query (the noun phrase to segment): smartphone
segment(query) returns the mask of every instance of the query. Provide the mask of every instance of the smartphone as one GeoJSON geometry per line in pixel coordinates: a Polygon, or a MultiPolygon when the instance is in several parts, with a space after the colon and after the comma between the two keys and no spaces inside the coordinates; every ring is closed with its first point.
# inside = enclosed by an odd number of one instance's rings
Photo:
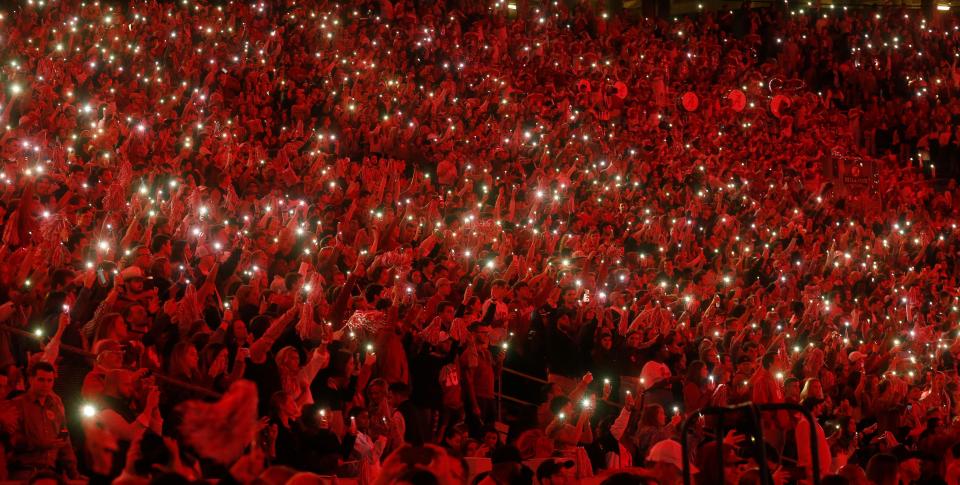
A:
{"type": "Polygon", "coordinates": [[[96,271],[98,280],[101,286],[107,286],[107,282],[106,275],[103,269],[104,268],[98,268],[96,271]]]}

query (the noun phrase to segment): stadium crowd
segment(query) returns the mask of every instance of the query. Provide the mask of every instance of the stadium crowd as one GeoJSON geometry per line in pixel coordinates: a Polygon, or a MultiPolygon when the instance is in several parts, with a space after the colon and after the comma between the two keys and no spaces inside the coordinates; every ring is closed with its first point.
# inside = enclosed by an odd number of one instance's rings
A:
{"type": "Polygon", "coordinates": [[[92,483],[318,483],[327,474],[368,483],[682,483],[682,423],[689,420],[688,451],[694,483],[804,483],[859,484],[960,483],[960,378],[957,373],[960,138],[960,24],[952,13],[798,5],[711,12],[666,19],[607,12],[576,2],[278,2],[27,0],[0,15],[0,186],[0,448],[0,479],[50,483],[87,479],[92,483]],[[546,381],[535,407],[497,401],[504,366],[546,381]],[[718,416],[699,410],[748,402],[796,404],[752,421],[746,414],[718,416]]]}

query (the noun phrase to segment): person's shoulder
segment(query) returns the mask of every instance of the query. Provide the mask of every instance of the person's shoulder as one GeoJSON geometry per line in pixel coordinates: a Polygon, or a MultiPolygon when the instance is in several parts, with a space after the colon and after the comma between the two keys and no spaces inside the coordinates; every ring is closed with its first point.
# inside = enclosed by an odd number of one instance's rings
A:
{"type": "Polygon", "coordinates": [[[26,402],[27,402],[27,393],[23,392],[12,396],[2,402],[10,405],[19,406],[26,402]]]}

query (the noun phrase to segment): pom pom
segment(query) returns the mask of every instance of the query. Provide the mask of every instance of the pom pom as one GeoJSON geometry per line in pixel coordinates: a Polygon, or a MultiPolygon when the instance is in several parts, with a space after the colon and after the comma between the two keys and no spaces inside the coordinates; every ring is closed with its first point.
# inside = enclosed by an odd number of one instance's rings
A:
{"type": "Polygon", "coordinates": [[[185,402],[177,408],[184,418],[179,428],[185,442],[191,446],[202,456],[225,465],[232,463],[241,457],[245,448],[254,440],[257,430],[257,390],[255,384],[246,380],[241,380],[234,383],[218,402],[210,403],[193,400],[185,402]]]}

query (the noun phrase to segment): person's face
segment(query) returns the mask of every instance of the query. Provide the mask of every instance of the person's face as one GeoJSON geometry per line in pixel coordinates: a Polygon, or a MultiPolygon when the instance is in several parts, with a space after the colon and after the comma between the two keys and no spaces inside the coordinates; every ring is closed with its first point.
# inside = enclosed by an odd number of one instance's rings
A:
{"type": "Polygon", "coordinates": [[[44,195],[51,193],[53,191],[54,187],[50,182],[47,177],[41,177],[37,179],[37,185],[36,183],[38,193],[44,195]]]}
{"type": "Polygon", "coordinates": [[[288,370],[296,370],[299,368],[300,362],[299,356],[296,351],[288,351],[284,352],[283,356],[280,360],[280,364],[281,368],[288,370]]]}
{"type": "Polygon", "coordinates": [[[458,432],[447,438],[447,442],[449,446],[455,450],[461,450],[465,433],[458,432]]]}
{"type": "Polygon", "coordinates": [[[361,431],[368,430],[370,422],[370,417],[368,411],[362,411],[356,416],[355,420],[357,425],[357,429],[361,431]]]}
{"type": "Polygon", "coordinates": [[[613,341],[612,337],[608,336],[604,336],[600,341],[601,347],[605,350],[610,350],[612,347],[613,341]]]}
{"type": "Polygon", "coordinates": [[[466,446],[466,449],[463,454],[467,457],[476,457],[478,454],[480,444],[474,441],[469,441],[466,446]]]}
{"type": "Polygon", "coordinates": [[[378,403],[382,401],[385,396],[386,390],[383,385],[378,384],[370,386],[369,391],[368,391],[371,403],[378,403]]]}
{"type": "Polygon", "coordinates": [[[635,333],[633,333],[627,338],[626,342],[628,346],[635,348],[639,346],[640,342],[640,338],[639,334],[635,333]]]}
{"type": "Polygon", "coordinates": [[[441,318],[444,322],[449,323],[453,321],[456,315],[454,306],[446,306],[441,313],[441,318]]]}
{"type": "Polygon", "coordinates": [[[126,282],[127,290],[131,293],[141,293],[144,288],[144,284],[143,280],[138,278],[139,279],[134,279],[126,282]]]}
{"type": "Polygon", "coordinates": [[[703,379],[706,380],[708,376],[708,371],[706,367],[705,366],[701,368],[700,376],[702,380],[703,379]]]}
{"type": "Polygon", "coordinates": [[[248,337],[247,330],[246,326],[242,320],[235,320],[233,323],[233,332],[235,337],[237,341],[241,343],[246,342],[248,337]]]}
{"type": "Polygon", "coordinates": [[[38,370],[34,376],[30,377],[29,381],[31,390],[41,396],[47,396],[52,395],[55,376],[53,372],[42,370],[38,370]]]}
{"type": "Polygon", "coordinates": [[[563,302],[565,305],[572,306],[576,300],[577,294],[576,290],[571,289],[564,291],[563,296],[563,302]]]}
{"type": "Polygon", "coordinates": [[[483,444],[487,446],[491,450],[495,448],[498,442],[498,436],[496,432],[489,431],[485,433],[483,437],[483,444]]]}

